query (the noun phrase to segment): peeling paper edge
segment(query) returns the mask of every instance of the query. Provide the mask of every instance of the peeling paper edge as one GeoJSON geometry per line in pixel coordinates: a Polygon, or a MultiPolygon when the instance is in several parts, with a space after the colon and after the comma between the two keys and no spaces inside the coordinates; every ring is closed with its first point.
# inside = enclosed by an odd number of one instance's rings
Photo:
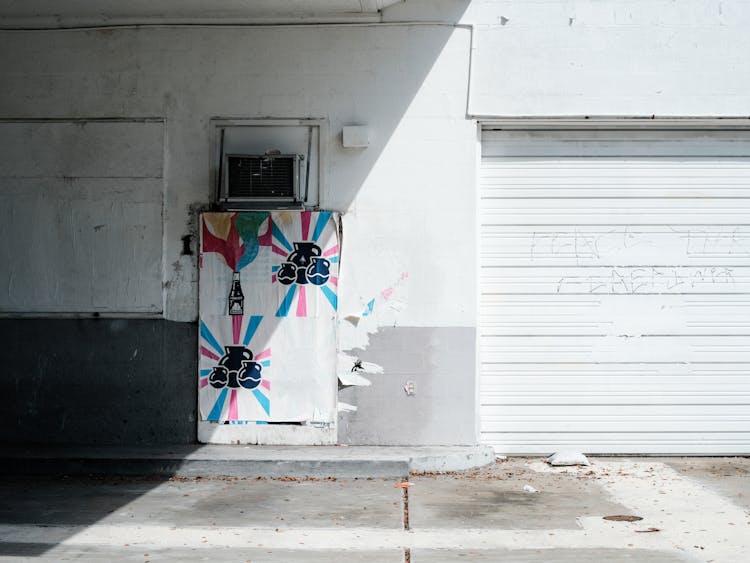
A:
{"type": "Polygon", "coordinates": [[[396,322],[393,315],[398,316],[408,305],[404,292],[409,279],[409,273],[405,270],[396,278],[390,286],[378,292],[365,303],[360,304],[362,308],[358,311],[351,311],[339,317],[339,325],[342,344],[340,349],[346,351],[357,349],[366,349],[369,345],[370,336],[377,333],[384,326],[390,326],[392,321],[394,327],[396,322]],[[386,316],[389,320],[382,318],[384,310],[387,310],[386,316]]]}
{"type": "Polygon", "coordinates": [[[343,372],[338,374],[338,379],[341,385],[346,387],[353,386],[369,386],[372,384],[371,381],[355,372],[343,372]]]}
{"type": "Polygon", "coordinates": [[[355,412],[358,410],[357,407],[348,403],[343,402],[339,401],[338,404],[338,412],[355,412]]]}

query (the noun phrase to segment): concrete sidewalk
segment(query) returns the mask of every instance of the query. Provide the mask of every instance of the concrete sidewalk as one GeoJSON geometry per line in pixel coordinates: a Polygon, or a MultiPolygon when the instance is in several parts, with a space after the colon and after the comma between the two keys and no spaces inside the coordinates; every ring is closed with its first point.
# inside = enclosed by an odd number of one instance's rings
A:
{"type": "Polygon", "coordinates": [[[390,477],[401,477],[413,472],[440,472],[461,471],[486,465],[494,461],[495,455],[491,446],[424,446],[420,447],[376,446],[289,446],[199,445],[186,445],[128,447],[116,446],[68,446],[0,447],[0,475],[72,475],[135,476],[151,475],[189,477],[390,477]]]}
{"type": "Polygon", "coordinates": [[[515,458],[463,473],[412,475],[406,496],[398,478],[235,478],[5,479],[0,482],[0,561],[123,561],[346,562],[558,562],[669,562],[690,561],[737,562],[750,560],[749,510],[750,466],[749,459],[594,459],[591,467],[556,469],[537,459],[515,458]],[[634,515],[643,519],[632,522],[603,520],[610,515],[634,515]],[[539,492],[525,492],[526,484],[539,492]]]}

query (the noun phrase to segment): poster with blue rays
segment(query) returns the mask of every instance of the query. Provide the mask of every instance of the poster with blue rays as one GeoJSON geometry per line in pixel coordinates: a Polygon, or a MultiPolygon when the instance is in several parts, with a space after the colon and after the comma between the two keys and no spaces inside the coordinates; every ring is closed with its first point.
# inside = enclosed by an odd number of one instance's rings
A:
{"type": "Polygon", "coordinates": [[[263,212],[207,213],[202,216],[201,275],[200,294],[201,314],[232,314],[246,309],[254,314],[272,315],[279,317],[336,317],[338,306],[339,265],[340,255],[338,236],[339,216],[333,212],[291,211],[263,212]],[[232,302],[230,294],[236,286],[241,290],[243,301],[240,308],[238,299],[232,302]],[[233,302],[237,307],[237,311],[230,311],[233,302]]]}
{"type": "Polygon", "coordinates": [[[337,217],[329,212],[314,212],[286,213],[272,213],[270,240],[273,255],[271,279],[275,289],[275,310],[273,314],[278,317],[316,317],[320,316],[335,317],[338,306],[338,289],[339,251],[337,217]]]}
{"type": "Polygon", "coordinates": [[[322,318],[297,319],[293,318],[281,320],[275,317],[252,316],[232,317],[222,315],[201,318],[199,325],[200,359],[199,364],[199,400],[201,419],[205,421],[222,422],[229,421],[302,422],[320,419],[321,413],[331,422],[336,409],[331,379],[336,367],[335,342],[335,325],[322,318]]]}
{"type": "Polygon", "coordinates": [[[335,421],[336,365],[336,325],[339,263],[338,216],[330,212],[286,211],[270,212],[247,212],[205,213],[201,220],[201,232],[199,288],[200,293],[199,406],[201,420],[218,423],[331,422],[335,421]]]}

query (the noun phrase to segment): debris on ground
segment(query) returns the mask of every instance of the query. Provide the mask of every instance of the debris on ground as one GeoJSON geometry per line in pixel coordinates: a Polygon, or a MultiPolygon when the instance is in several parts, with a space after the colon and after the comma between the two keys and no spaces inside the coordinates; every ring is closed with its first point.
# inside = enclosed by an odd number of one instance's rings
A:
{"type": "Polygon", "coordinates": [[[612,515],[603,517],[604,520],[612,521],[633,522],[643,520],[643,518],[639,516],[631,515],[612,515]]]}
{"type": "Polygon", "coordinates": [[[538,490],[531,486],[527,484],[523,488],[524,491],[528,493],[537,493],[538,491],[538,490]]]}
{"type": "Polygon", "coordinates": [[[557,452],[547,458],[547,463],[553,466],[588,466],[591,464],[583,453],[575,451],[560,451],[562,452],[557,452]]]}

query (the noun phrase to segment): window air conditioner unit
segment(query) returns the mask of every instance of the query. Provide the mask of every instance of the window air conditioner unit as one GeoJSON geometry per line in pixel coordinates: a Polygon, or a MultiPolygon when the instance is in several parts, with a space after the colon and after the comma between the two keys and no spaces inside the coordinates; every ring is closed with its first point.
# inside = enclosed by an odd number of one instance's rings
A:
{"type": "Polygon", "coordinates": [[[288,203],[302,202],[300,191],[300,166],[304,156],[296,154],[288,155],[277,154],[261,155],[225,154],[223,159],[220,201],[227,204],[288,203]]]}

